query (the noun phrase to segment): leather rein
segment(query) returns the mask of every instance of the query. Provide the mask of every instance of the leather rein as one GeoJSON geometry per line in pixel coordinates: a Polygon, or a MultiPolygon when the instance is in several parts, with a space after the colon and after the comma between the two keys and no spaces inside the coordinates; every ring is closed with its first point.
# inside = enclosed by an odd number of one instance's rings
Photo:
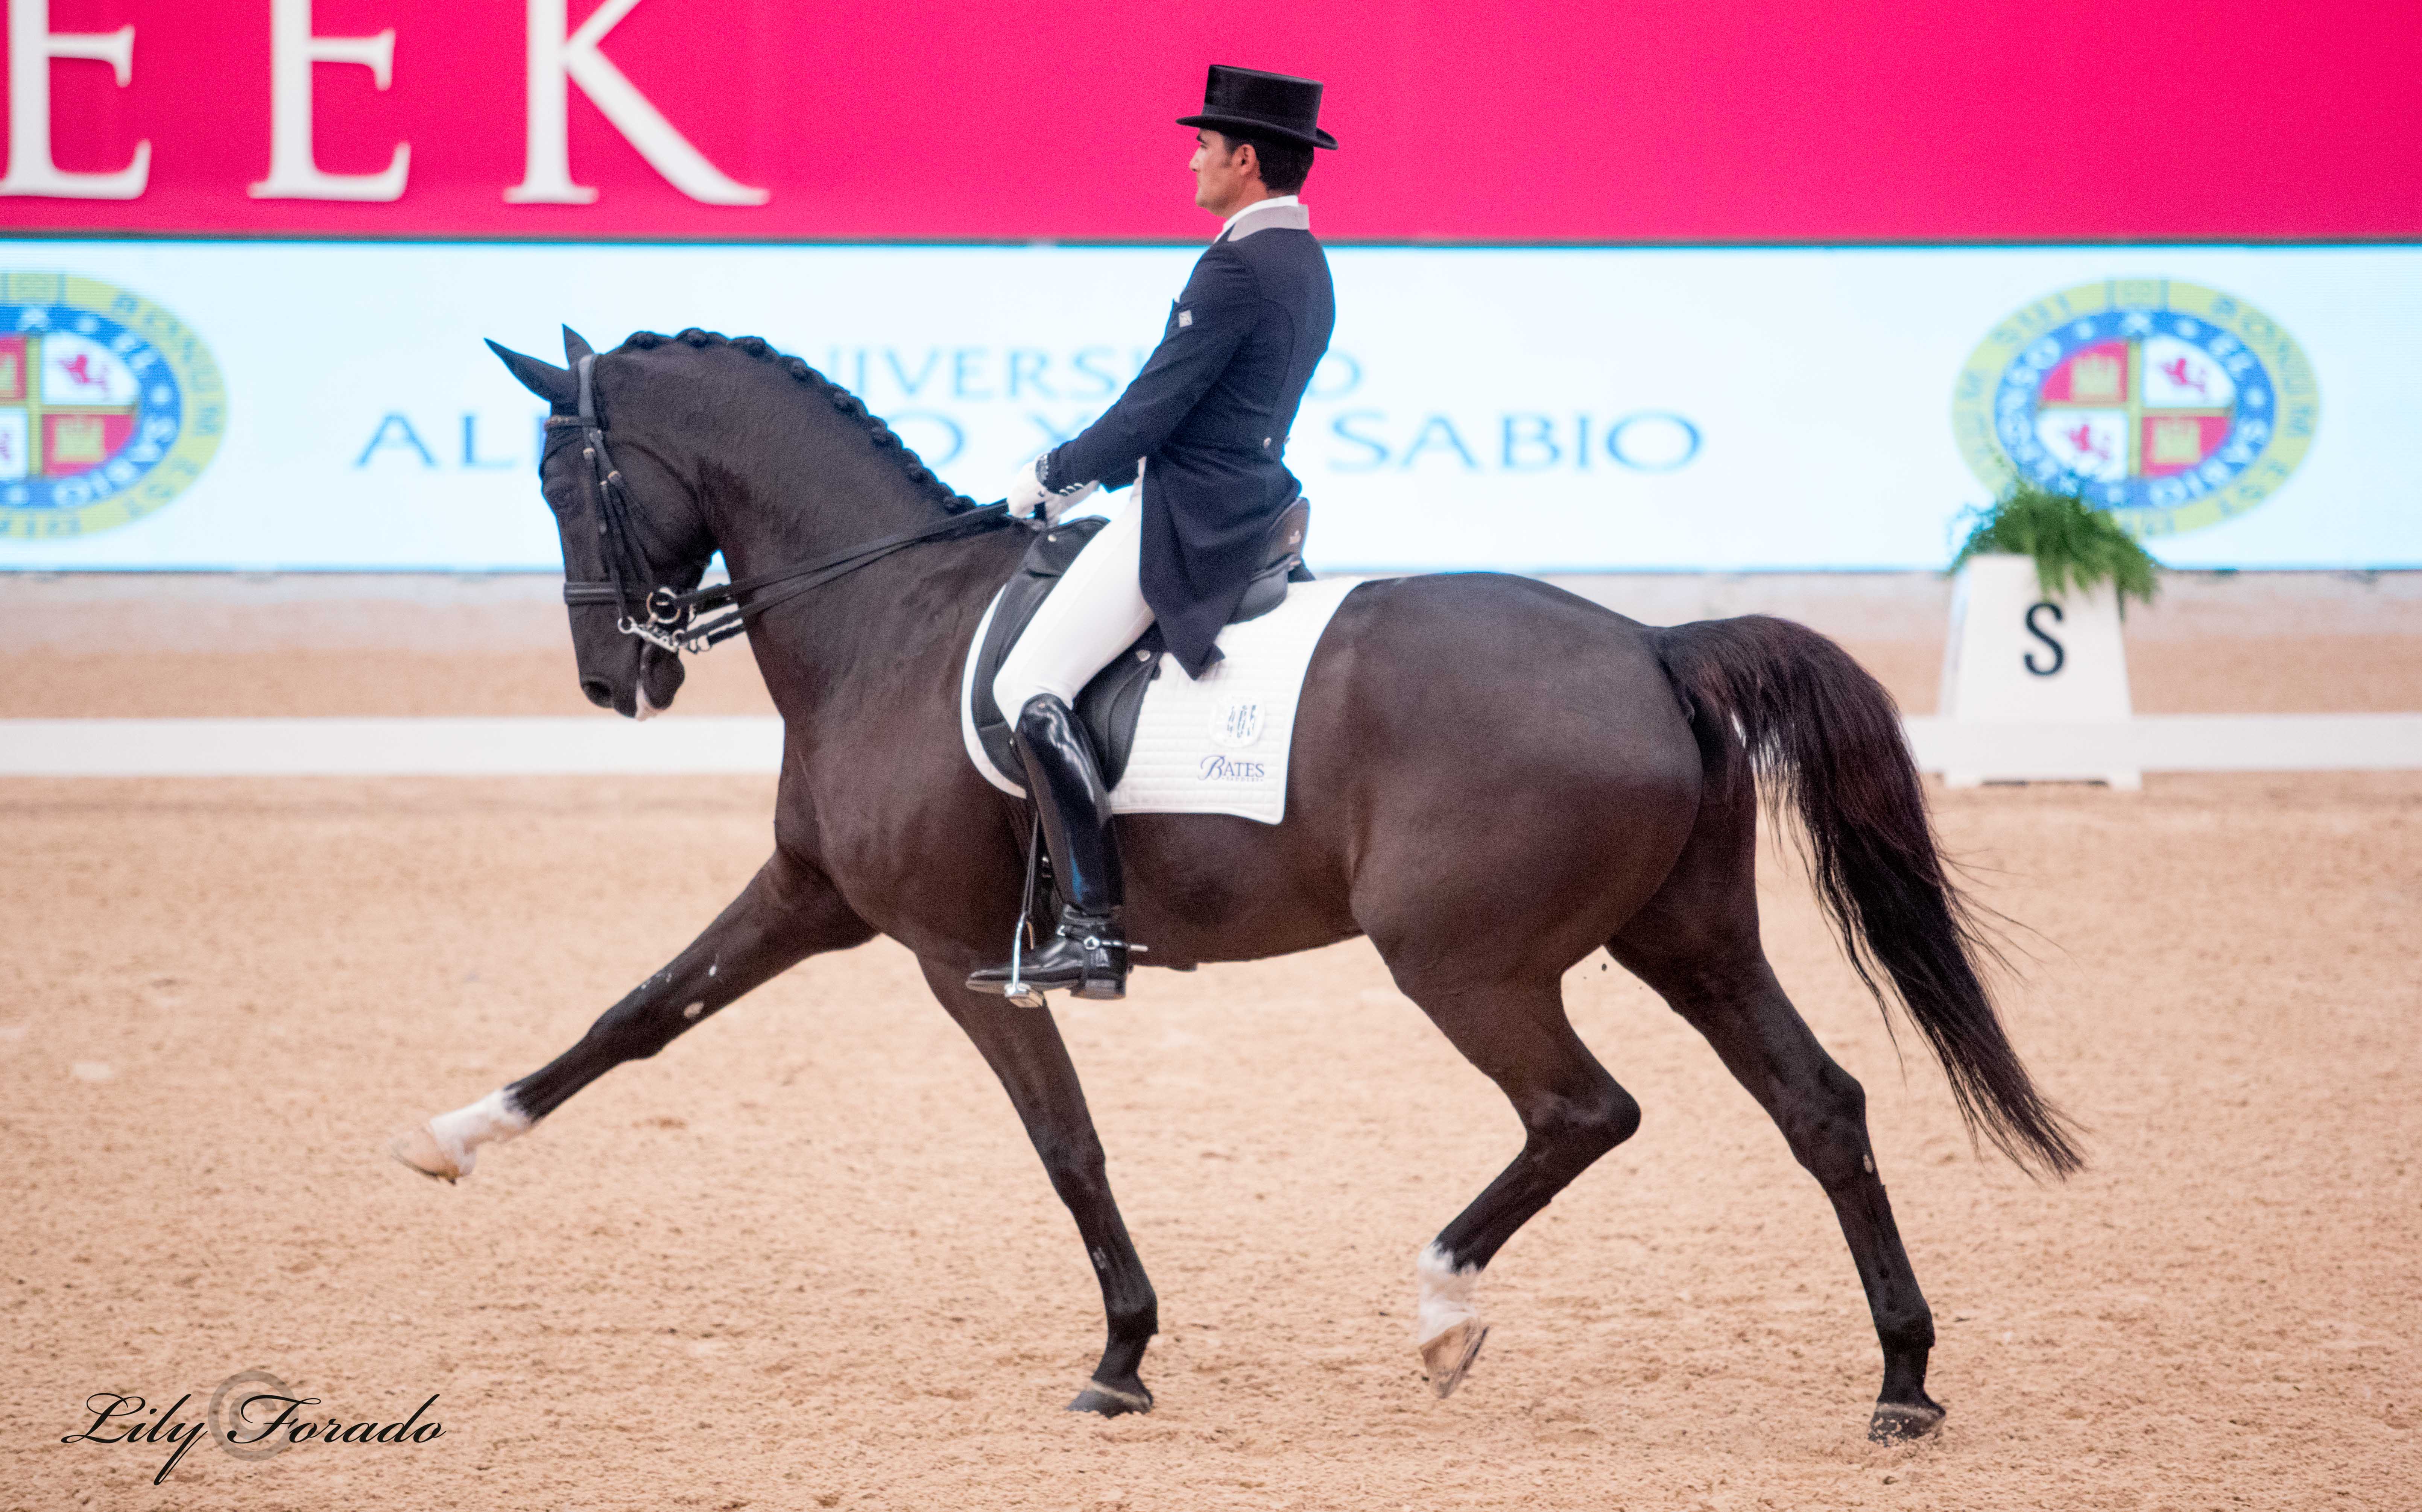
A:
{"type": "Polygon", "coordinates": [[[596,401],[593,354],[577,359],[578,406],[574,416],[550,416],[544,423],[549,430],[580,430],[585,458],[590,466],[601,554],[608,576],[603,580],[566,580],[562,595],[567,606],[615,607],[618,630],[674,654],[703,652],[746,629],[749,622],[768,609],[905,547],[1011,521],[1006,501],[951,514],[930,524],[767,573],[682,592],[668,584],[651,584],[647,560],[637,545],[621,475],[612,463],[596,401]]]}

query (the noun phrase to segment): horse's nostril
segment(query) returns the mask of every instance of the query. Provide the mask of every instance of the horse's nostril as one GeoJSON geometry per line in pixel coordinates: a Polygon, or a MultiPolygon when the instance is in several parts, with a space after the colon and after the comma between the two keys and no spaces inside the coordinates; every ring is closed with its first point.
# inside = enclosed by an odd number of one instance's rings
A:
{"type": "Polygon", "coordinates": [[[601,678],[583,678],[580,686],[591,703],[602,708],[612,706],[613,699],[610,684],[601,678]]]}

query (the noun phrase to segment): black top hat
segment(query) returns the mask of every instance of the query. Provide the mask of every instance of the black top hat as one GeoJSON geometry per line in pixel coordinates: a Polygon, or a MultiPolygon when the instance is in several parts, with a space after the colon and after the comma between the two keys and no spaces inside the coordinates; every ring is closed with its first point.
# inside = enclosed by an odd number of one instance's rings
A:
{"type": "Polygon", "coordinates": [[[1232,135],[1275,137],[1325,149],[1336,149],[1336,139],[1316,125],[1323,87],[1319,81],[1231,66],[1212,65],[1209,69],[1203,113],[1178,119],[1178,125],[1219,130],[1232,135]]]}

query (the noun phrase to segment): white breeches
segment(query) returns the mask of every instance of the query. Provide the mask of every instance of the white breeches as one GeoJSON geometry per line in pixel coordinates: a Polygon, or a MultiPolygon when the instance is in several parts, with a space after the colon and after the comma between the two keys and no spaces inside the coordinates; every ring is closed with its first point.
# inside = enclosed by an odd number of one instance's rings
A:
{"type": "Polygon", "coordinates": [[[1001,664],[994,685],[994,697],[1003,716],[1014,724],[1028,700],[1047,691],[1072,705],[1086,684],[1149,627],[1155,619],[1140,586],[1140,506],[1132,504],[1116,514],[1081,550],[1001,664]]]}

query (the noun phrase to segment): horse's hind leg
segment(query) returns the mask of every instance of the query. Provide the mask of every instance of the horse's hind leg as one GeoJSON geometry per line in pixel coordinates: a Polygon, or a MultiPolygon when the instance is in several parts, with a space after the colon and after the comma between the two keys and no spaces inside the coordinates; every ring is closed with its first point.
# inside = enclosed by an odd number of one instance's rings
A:
{"type": "Polygon", "coordinates": [[[1924,1391],[1927,1358],[1934,1340],[1932,1320],[1903,1246],[1869,1146],[1862,1085],[1829,1056],[1779,986],[1759,942],[1754,883],[1754,815],[1744,798],[1728,814],[1711,795],[1708,816],[1662,890],[1610,943],[1610,952],[1708,1039],[1727,1067],[1776,1122],[1797,1160],[1817,1179],[1834,1207],[1864,1286],[1884,1357],[1883,1379],[1869,1435],[1879,1441],[1918,1437],[1938,1425],[1944,1412],[1924,1391]]]}
{"type": "Polygon", "coordinates": [[[630,1060],[652,1057],[684,1031],[810,954],[854,946],[872,937],[873,930],[853,913],[824,875],[778,850],[734,902],[678,956],[597,1019],[578,1042],[538,1071],[453,1112],[439,1115],[398,1137],[389,1149],[398,1159],[423,1173],[451,1182],[470,1173],[480,1145],[518,1135],[606,1072],[630,1060]]]}
{"type": "Polygon", "coordinates": [[[1599,1064],[1571,1029],[1561,1000],[1560,972],[1483,985],[1444,984],[1399,971],[1399,983],[1463,1055],[1497,1083],[1512,1104],[1526,1131],[1523,1150],[1470,1205],[1441,1231],[1417,1261],[1420,1293],[1416,1341],[1435,1392],[1445,1397],[1459,1384],[1486,1335],[1472,1297],[1479,1273],[1518,1230],[1599,1157],[1637,1131],[1640,1106],[1599,1064]]]}

